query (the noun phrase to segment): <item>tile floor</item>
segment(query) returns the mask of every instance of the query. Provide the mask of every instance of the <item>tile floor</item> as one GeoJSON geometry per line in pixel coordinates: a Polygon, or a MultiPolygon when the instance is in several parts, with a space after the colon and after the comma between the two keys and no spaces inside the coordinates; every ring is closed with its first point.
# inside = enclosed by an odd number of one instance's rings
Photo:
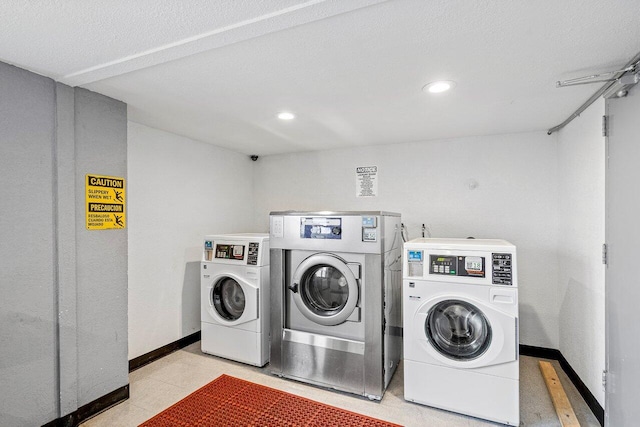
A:
{"type": "MultiPolygon", "coordinates": [[[[404,401],[402,363],[398,368],[381,402],[374,402],[355,396],[319,388],[269,375],[268,367],[260,368],[249,366],[204,354],[200,350],[200,341],[130,373],[130,399],[107,410],[82,424],[83,427],[97,427],[136,426],[224,373],[230,375],[328,404],[407,426],[452,427],[457,426],[464,427],[491,426],[497,424],[404,401]]],[[[520,400],[521,404],[521,425],[541,427],[560,426],[537,363],[539,359],[523,356],[521,362],[520,400]]],[[[556,361],[552,361],[582,426],[599,426],[597,420],[556,361]]]]}

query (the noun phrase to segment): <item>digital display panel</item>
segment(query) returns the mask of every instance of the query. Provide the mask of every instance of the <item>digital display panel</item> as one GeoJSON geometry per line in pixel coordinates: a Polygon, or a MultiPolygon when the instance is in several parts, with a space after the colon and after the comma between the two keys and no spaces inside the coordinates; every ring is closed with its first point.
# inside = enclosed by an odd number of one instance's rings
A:
{"type": "Polygon", "coordinates": [[[483,269],[483,265],[482,258],[480,257],[465,257],[465,270],[470,271],[482,271],[483,269]]]}
{"type": "Polygon", "coordinates": [[[458,276],[463,276],[476,277],[485,278],[485,258],[480,256],[458,256],[458,276]]]}

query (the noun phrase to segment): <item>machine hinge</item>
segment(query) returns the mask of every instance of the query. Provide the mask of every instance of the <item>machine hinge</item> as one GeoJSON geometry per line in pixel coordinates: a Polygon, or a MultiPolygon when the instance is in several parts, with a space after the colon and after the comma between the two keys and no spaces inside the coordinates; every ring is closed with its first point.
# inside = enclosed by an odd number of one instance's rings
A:
{"type": "Polygon", "coordinates": [[[605,265],[609,264],[608,263],[608,247],[606,243],[602,245],[602,263],[605,265]]]}
{"type": "Polygon", "coordinates": [[[608,128],[609,126],[608,117],[607,115],[603,115],[602,118],[602,135],[603,137],[607,137],[608,135],[608,128]]]}
{"type": "Polygon", "coordinates": [[[602,373],[602,385],[603,391],[606,391],[607,377],[608,370],[603,370],[602,373]]]}

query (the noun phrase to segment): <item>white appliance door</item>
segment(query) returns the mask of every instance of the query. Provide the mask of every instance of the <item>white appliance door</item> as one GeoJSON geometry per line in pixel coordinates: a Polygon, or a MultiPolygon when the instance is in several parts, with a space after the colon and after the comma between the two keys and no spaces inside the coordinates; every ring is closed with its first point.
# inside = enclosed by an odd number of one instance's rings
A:
{"type": "Polygon", "coordinates": [[[605,426],[636,425],[640,419],[640,406],[637,401],[640,388],[640,345],[636,328],[638,324],[638,302],[640,298],[640,287],[638,283],[638,245],[640,241],[640,228],[637,223],[640,216],[640,201],[635,190],[640,178],[640,85],[631,88],[627,97],[607,100],[606,107],[609,124],[607,143],[606,190],[606,238],[608,249],[608,260],[605,279],[606,286],[605,297],[607,381],[605,395],[605,426]]]}
{"type": "Polygon", "coordinates": [[[426,336],[438,352],[444,356],[453,360],[474,360],[486,352],[492,340],[492,329],[486,316],[479,308],[467,301],[459,300],[444,300],[434,305],[429,311],[424,325],[426,336]]]}
{"type": "Polygon", "coordinates": [[[208,289],[208,305],[210,314],[219,322],[226,325],[233,326],[248,322],[258,318],[258,291],[257,287],[233,275],[223,275],[215,278],[212,284],[208,289]]]}
{"type": "Polygon", "coordinates": [[[359,290],[357,276],[360,268],[360,264],[349,264],[335,255],[322,253],[310,256],[300,263],[293,276],[288,291],[293,294],[293,299],[300,312],[308,319],[320,325],[331,326],[337,325],[345,322],[353,315],[356,310],[359,297],[359,290]]]}
{"type": "Polygon", "coordinates": [[[518,360],[517,343],[517,318],[480,301],[458,295],[438,296],[424,303],[418,310],[414,318],[412,328],[420,348],[430,357],[447,366],[467,369],[491,366],[518,360]]]}

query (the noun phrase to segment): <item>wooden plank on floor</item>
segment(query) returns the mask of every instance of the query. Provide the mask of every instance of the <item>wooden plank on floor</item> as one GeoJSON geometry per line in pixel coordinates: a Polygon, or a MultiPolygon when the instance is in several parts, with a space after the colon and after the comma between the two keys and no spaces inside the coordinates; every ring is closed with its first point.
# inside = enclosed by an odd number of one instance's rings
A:
{"type": "Polygon", "coordinates": [[[580,427],[580,424],[571,405],[562,385],[561,384],[556,371],[550,362],[543,361],[539,361],[539,366],[548,389],[554,406],[559,419],[563,427],[580,427]]]}

